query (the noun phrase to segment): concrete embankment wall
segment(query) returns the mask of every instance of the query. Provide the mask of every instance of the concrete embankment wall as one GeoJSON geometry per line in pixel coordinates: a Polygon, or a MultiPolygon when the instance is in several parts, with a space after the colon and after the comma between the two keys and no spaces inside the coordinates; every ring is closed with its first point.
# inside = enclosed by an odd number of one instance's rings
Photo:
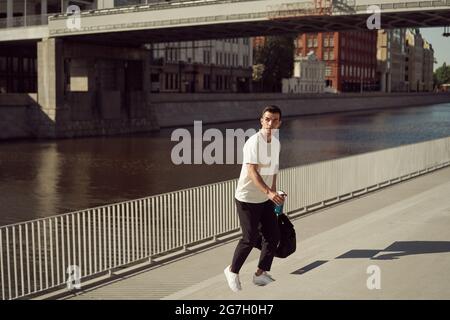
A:
{"type": "MultiPolygon", "coordinates": [[[[261,94],[150,94],[150,100],[146,107],[151,106],[152,110],[143,110],[132,108],[126,114],[116,106],[118,99],[109,100],[112,95],[106,95],[102,100],[95,113],[92,106],[83,108],[87,104],[71,99],[74,105],[64,108],[57,112],[57,118],[60,122],[56,126],[59,132],[58,137],[97,136],[137,132],[143,132],[155,126],[147,124],[147,113],[153,113],[160,128],[193,125],[193,120],[200,120],[207,124],[245,120],[252,120],[259,117],[260,112],[264,105],[275,104],[282,108],[283,116],[294,116],[371,109],[419,106],[450,102],[450,94],[446,93],[433,94],[427,93],[393,94],[372,93],[374,94],[307,95],[261,94]],[[97,119],[97,113],[101,114],[101,119],[97,119]]],[[[0,140],[5,139],[40,137],[40,126],[43,116],[37,103],[36,94],[0,94],[0,140]]],[[[142,107],[144,103],[131,103],[142,107]]]]}
{"type": "Polygon", "coordinates": [[[291,116],[317,114],[358,110],[418,106],[450,102],[450,94],[444,93],[424,93],[394,94],[373,93],[373,94],[306,95],[280,94],[194,94],[190,95],[176,94],[163,94],[153,95],[151,103],[155,110],[158,123],[161,128],[168,127],[193,125],[193,120],[201,120],[205,124],[244,120],[251,120],[259,117],[259,113],[266,104],[274,104],[280,106],[283,112],[283,116],[291,116]]]}
{"type": "Polygon", "coordinates": [[[64,104],[56,110],[53,120],[44,112],[37,101],[37,94],[0,94],[0,140],[22,138],[49,138],[48,134],[49,130],[54,132],[53,138],[65,138],[95,136],[104,136],[154,131],[156,126],[150,113],[151,109],[147,104],[148,100],[141,91],[130,92],[128,96],[130,108],[125,109],[120,105],[123,100],[120,92],[102,92],[98,95],[82,92],[68,93],[64,104]]]}
{"type": "Polygon", "coordinates": [[[33,111],[37,106],[36,104],[37,94],[22,94],[18,95],[14,94],[0,94],[0,139],[23,138],[32,137],[34,129],[31,120],[33,111]]]}

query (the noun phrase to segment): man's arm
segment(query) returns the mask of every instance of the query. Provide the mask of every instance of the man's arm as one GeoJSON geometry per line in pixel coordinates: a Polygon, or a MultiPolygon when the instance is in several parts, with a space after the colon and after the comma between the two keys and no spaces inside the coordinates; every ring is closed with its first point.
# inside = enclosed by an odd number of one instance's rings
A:
{"type": "MultiPolygon", "coordinates": [[[[262,192],[267,195],[270,200],[279,205],[281,205],[282,204],[284,199],[275,191],[277,190],[272,188],[272,189],[267,186],[260,175],[257,170],[259,165],[255,164],[246,164],[249,175],[252,181],[261,191],[262,192]]],[[[276,176],[275,174],[272,186],[273,187],[275,182],[275,188],[276,186],[276,176]]]]}
{"type": "Polygon", "coordinates": [[[277,174],[274,174],[273,176],[273,180],[271,189],[274,191],[278,190],[277,189],[276,184],[277,177],[277,174]]]}

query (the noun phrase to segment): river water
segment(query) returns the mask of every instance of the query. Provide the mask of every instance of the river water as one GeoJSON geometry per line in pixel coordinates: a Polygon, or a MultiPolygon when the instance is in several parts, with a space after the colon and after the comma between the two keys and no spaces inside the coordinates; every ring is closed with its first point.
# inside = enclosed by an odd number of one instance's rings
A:
{"type": "MultiPolygon", "coordinates": [[[[153,133],[114,137],[81,138],[54,141],[48,140],[29,140],[0,142],[0,225],[14,223],[126,200],[138,198],[239,177],[240,164],[188,164],[174,165],[171,158],[171,151],[178,141],[171,141],[171,136],[176,127],[153,133]]],[[[282,148],[280,159],[281,168],[289,167],[347,156],[407,144],[450,136],[450,103],[429,106],[352,112],[284,118],[280,132],[282,148]]],[[[215,127],[225,134],[226,129],[258,129],[259,120],[203,126],[203,131],[215,127]]],[[[193,127],[187,129],[193,134],[193,127]]]]}

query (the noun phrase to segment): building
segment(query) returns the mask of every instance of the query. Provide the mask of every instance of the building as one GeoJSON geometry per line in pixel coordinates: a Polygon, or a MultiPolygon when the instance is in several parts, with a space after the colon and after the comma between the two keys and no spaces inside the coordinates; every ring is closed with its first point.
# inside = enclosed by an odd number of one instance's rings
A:
{"type": "Polygon", "coordinates": [[[435,58],[434,57],[434,51],[432,46],[429,42],[425,40],[424,42],[424,46],[423,71],[423,87],[424,91],[428,91],[430,92],[434,90],[434,82],[433,78],[435,58]]]}
{"type": "Polygon", "coordinates": [[[326,64],[325,70],[326,82],[326,87],[330,87],[339,92],[348,92],[371,91],[378,89],[377,85],[376,70],[377,62],[376,58],[377,46],[377,32],[376,31],[362,31],[332,32],[300,34],[296,40],[296,54],[300,56],[304,56],[312,50],[319,60],[323,60],[326,64]]]}
{"type": "Polygon", "coordinates": [[[325,89],[325,69],[326,65],[324,61],[319,61],[313,52],[311,52],[305,57],[296,57],[294,60],[294,70],[292,78],[282,80],[282,93],[323,93],[325,89]]]}
{"type": "Polygon", "coordinates": [[[380,81],[380,91],[385,92],[402,92],[407,91],[407,85],[405,81],[405,66],[407,54],[406,51],[406,29],[393,29],[391,30],[378,30],[377,47],[377,68],[380,81]]]}
{"type": "Polygon", "coordinates": [[[196,41],[151,44],[147,46],[152,52],[153,61],[152,66],[152,92],[159,92],[251,92],[251,86],[253,55],[253,49],[250,38],[233,38],[229,39],[196,41]]]}
{"type": "Polygon", "coordinates": [[[407,82],[408,91],[416,92],[427,91],[433,91],[433,77],[434,55],[434,51],[430,43],[423,39],[419,29],[406,29],[406,51],[407,55],[405,59],[406,63],[405,68],[405,79],[407,82]]]}
{"type": "Polygon", "coordinates": [[[423,90],[423,81],[422,83],[423,76],[423,46],[424,44],[419,29],[408,29],[406,32],[406,47],[407,55],[406,59],[405,78],[408,87],[408,91],[418,92],[423,90]]]}
{"type": "Polygon", "coordinates": [[[431,44],[422,38],[419,29],[396,29],[392,30],[378,30],[377,52],[378,70],[380,81],[380,89],[384,92],[399,92],[410,91],[414,92],[429,91],[433,91],[433,79],[434,51],[431,44]]]}

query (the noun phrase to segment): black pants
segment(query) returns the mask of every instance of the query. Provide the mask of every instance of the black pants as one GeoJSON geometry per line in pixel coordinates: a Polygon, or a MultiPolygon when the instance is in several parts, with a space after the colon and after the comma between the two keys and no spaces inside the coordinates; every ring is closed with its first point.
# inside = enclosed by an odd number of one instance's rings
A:
{"type": "Polygon", "coordinates": [[[277,217],[274,211],[274,206],[273,202],[269,200],[263,203],[251,203],[241,202],[235,199],[236,204],[242,230],[242,238],[239,242],[235,250],[231,267],[231,271],[238,274],[241,268],[257,241],[260,235],[259,231],[261,230],[262,236],[262,247],[258,267],[266,272],[270,270],[275,253],[280,237],[277,217]]]}

